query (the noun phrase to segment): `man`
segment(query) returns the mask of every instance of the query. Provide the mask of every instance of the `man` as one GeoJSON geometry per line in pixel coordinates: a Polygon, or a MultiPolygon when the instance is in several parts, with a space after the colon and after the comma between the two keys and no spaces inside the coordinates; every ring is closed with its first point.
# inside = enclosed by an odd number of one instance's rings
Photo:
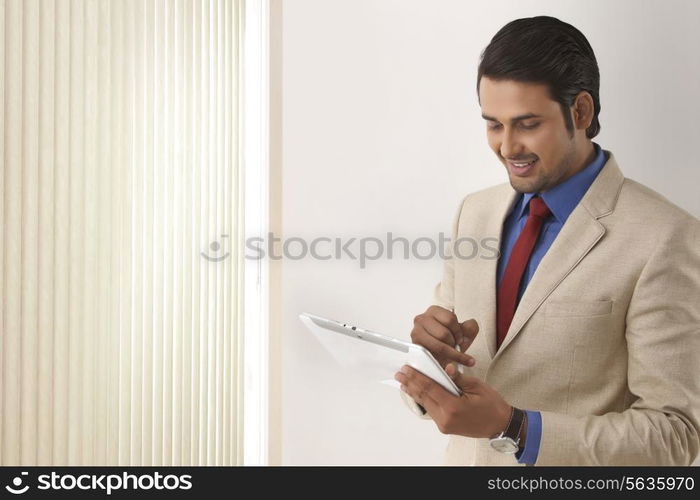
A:
{"type": "Polygon", "coordinates": [[[591,45],[575,27],[548,16],[515,20],[499,30],[483,53],[478,71],[477,90],[489,144],[506,169],[511,182],[465,196],[453,223],[453,242],[462,237],[500,239],[500,258],[461,259],[456,245],[453,258],[446,260],[443,279],[436,287],[433,305],[415,318],[411,339],[430,350],[464,393],[457,398],[415,370],[404,367],[395,376],[402,385],[404,399],[450,437],[445,459],[447,464],[546,465],[689,465],[699,453],[700,439],[700,222],[655,192],[623,176],[613,155],[590,140],[600,131],[599,70],[591,45]]]}

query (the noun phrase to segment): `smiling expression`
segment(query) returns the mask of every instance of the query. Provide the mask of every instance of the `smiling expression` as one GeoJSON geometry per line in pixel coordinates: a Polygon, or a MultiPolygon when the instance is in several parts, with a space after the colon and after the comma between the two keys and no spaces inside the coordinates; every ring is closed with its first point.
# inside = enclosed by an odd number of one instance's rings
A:
{"type": "Polygon", "coordinates": [[[486,121],[488,144],[507,170],[512,187],[518,192],[527,193],[544,192],[554,187],[585,167],[592,151],[592,144],[585,136],[585,129],[568,131],[560,104],[551,98],[546,84],[520,82],[512,80],[494,80],[484,76],[480,81],[479,94],[482,116],[486,121]]]}

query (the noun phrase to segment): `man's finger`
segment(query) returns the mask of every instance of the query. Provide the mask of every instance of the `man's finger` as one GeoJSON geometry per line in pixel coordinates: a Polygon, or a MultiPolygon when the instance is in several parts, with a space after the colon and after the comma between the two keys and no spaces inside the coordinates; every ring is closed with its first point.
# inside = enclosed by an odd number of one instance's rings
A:
{"type": "Polygon", "coordinates": [[[418,395],[411,394],[411,389],[406,386],[402,384],[400,389],[405,392],[418,404],[433,418],[440,413],[440,408],[436,401],[433,400],[427,393],[422,395],[422,397],[418,395]]]}
{"type": "Polygon", "coordinates": [[[454,345],[460,344],[462,341],[464,336],[462,327],[458,321],[456,315],[452,312],[443,308],[437,308],[433,313],[433,317],[439,322],[450,330],[455,340],[454,345]]]}
{"type": "Polygon", "coordinates": [[[439,404],[433,399],[429,393],[425,393],[422,398],[422,401],[418,404],[421,404],[426,411],[431,417],[435,417],[440,414],[441,409],[439,404]]]}
{"type": "Polygon", "coordinates": [[[407,393],[415,402],[419,404],[425,408],[423,405],[423,396],[425,391],[421,387],[415,383],[415,381],[410,379],[408,375],[402,371],[400,371],[395,374],[394,379],[401,383],[401,390],[407,393]]]}
{"type": "Polygon", "coordinates": [[[419,405],[424,401],[431,401],[439,406],[446,405],[453,396],[439,384],[425,375],[409,366],[405,365],[401,369],[400,373],[404,375],[402,384],[406,386],[407,390],[411,396],[415,395],[418,399],[419,405]]]}
{"type": "Polygon", "coordinates": [[[468,366],[472,366],[476,363],[473,357],[463,353],[461,353],[452,347],[430,336],[426,336],[423,340],[424,344],[423,345],[435,356],[439,358],[445,358],[450,361],[454,361],[468,366]]]}
{"type": "Polygon", "coordinates": [[[463,336],[472,341],[475,339],[479,331],[479,326],[476,320],[472,318],[464,321],[460,325],[463,336]]]}
{"type": "Polygon", "coordinates": [[[406,388],[406,392],[419,403],[421,403],[431,384],[435,384],[432,380],[419,372],[406,365],[405,364],[395,376],[395,379],[401,383],[406,388]]]}
{"type": "MultiPolygon", "coordinates": [[[[420,326],[430,335],[435,338],[448,345],[453,346],[457,344],[454,332],[435,318],[433,317],[429,317],[424,319],[420,326]]],[[[460,340],[462,337],[461,328],[459,328],[459,332],[460,340]]]]}
{"type": "Polygon", "coordinates": [[[462,373],[453,365],[449,365],[446,369],[446,373],[451,377],[457,386],[461,389],[463,393],[473,393],[482,386],[483,382],[479,378],[466,375],[462,373]]]}
{"type": "Polygon", "coordinates": [[[459,344],[463,353],[470,347],[477,335],[479,331],[479,327],[477,322],[473,319],[469,319],[459,324],[462,332],[462,340],[459,344]]]}

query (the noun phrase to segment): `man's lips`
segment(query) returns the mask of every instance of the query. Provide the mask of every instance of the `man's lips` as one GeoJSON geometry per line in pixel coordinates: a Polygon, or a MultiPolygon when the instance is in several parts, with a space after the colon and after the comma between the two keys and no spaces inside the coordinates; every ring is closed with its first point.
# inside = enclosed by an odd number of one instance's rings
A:
{"type": "Polygon", "coordinates": [[[537,163],[539,159],[532,159],[528,160],[519,160],[515,161],[511,160],[506,160],[506,162],[509,172],[513,175],[521,177],[526,176],[531,172],[533,168],[537,163]]]}

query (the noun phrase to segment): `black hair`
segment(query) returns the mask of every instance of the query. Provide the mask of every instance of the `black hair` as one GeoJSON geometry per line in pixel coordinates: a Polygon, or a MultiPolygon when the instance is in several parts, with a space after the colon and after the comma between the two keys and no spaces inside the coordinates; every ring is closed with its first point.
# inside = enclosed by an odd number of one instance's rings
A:
{"type": "Polygon", "coordinates": [[[569,109],[573,105],[576,95],[581,91],[586,91],[592,96],[594,105],[593,121],[586,131],[587,138],[594,138],[601,131],[598,117],[600,110],[599,89],[600,79],[598,66],[592,47],[582,33],[570,24],[549,16],[539,16],[514,20],[499,30],[482,53],[477,75],[477,96],[482,75],[497,80],[513,80],[521,82],[548,84],[552,99],[560,103],[567,129],[573,134],[573,122],[569,109]]]}

